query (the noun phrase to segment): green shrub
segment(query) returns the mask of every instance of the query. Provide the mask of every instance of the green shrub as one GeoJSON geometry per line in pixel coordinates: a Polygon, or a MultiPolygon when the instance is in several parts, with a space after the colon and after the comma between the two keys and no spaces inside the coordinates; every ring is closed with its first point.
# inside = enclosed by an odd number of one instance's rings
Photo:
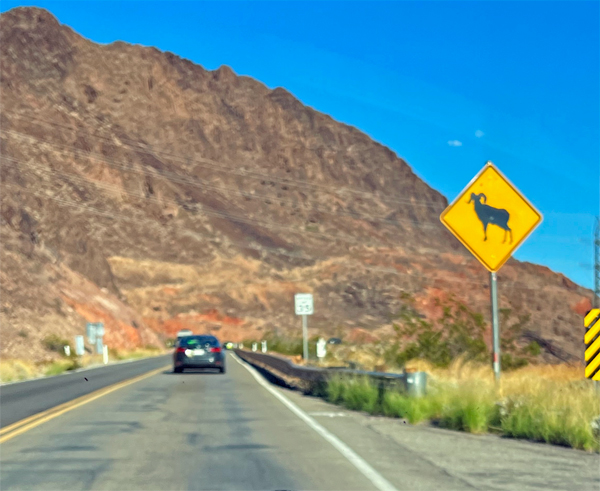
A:
{"type": "Polygon", "coordinates": [[[441,402],[439,398],[434,396],[429,395],[422,397],[410,397],[395,391],[389,391],[384,394],[383,403],[383,413],[387,416],[407,419],[412,424],[416,424],[427,420],[436,418],[439,414],[441,410],[441,402]]]}
{"type": "Polygon", "coordinates": [[[464,431],[472,433],[482,433],[487,432],[492,423],[497,421],[497,408],[495,404],[494,392],[489,386],[474,382],[472,383],[464,383],[461,387],[449,389],[442,409],[439,421],[440,425],[447,428],[464,431]]]}
{"type": "Polygon", "coordinates": [[[527,346],[526,351],[532,356],[538,356],[541,354],[541,350],[540,345],[535,341],[533,341],[527,346]]]}
{"type": "Polygon", "coordinates": [[[62,373],[80,368],[81,366],[78,360],[74,357],[70,357],[67,359],[54,362],[47,367],[45,373],[46,377],[47,376],[57,375],[62,373]]]}
{"type": "MultiPolygon", "coordinates": [[[[469,310],[465,305],[458,303],[453,306],[443,305],[443,316],[435,325],[422,319],[413,307],[409,305],[403,306],[397,318],[400,322],[394,327],[399,338],[394,347],[404,344],[406,339],[412,339],[402,349],[398,351],[394,361],[400,366],[404,366],[410,360],[419,358],[427,360],[437,367],[447,367],[455,357],[462,356],[465,360],[484,361],[487,356],[487,349],[483,336],[485,329],[485,324],[482,315],[469,310]]],[[[386,359],[394,358],[387,351],[386,359]]]]}
{"type": "Polygon", "coordinates": [[[527,366],[529,362],[526,358],[511,355],[510,353],[502,353],[500,358],[501,360],[501,365],[502,369],[507,370],[513,370],[527,366]]]}
{"type": "MultiPolygon", "coordinates": [[[[71,346],[68,340],[64,339],[59,336],[55,334],[52,334],[45,337],[42,342],[43,345],[47,350],[63,354],[64,356],[64,346],[71,346]]],[[[72,352],[72,346],[71,349],[72,352]]]]}
{"type": "Polygon", "coordinates": [[[346,383],[341,377],[337,376],[333,376],[328,379],[326,389],[326,399],[330,402],[336,404],[342,404],[344,398],[344,394],[346,383]]]}
{"type": "Polygon", "coordinates": [[[343,400],[342,404],[347,408],[353,410],[358,410],[373,413],[377,409],[378,393],[378,388],[369,382],[369,380],[363,377],[347,381],[343,394],[343,400]]]}
{"type": "Polygon", "coordinates": [[[505,403],[501,422],[503,433],[508,436],[561,445],[586,450],[600,450],[599,445],[592,432],[591,421],[598,416],[600,410],[598,400],[593,388],[589,387],[580,391],[577,398],[563,394],[549,387],[547,392],[524,396],[517,400],[509,401],[505,403]]]}

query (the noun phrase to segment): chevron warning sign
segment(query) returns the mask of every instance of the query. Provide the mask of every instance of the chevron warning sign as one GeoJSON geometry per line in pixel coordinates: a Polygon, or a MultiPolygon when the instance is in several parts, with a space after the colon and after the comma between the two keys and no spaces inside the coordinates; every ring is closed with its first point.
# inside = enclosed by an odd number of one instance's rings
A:
{"type": "Polygon", "coordinates": [[[585,377],[600,382],[600,309],[591,309],[584,318],[584,325],[586,329],[584,340],[586,346],[585,355],[585,361],[586,365],[585,372],[585,377]]]}

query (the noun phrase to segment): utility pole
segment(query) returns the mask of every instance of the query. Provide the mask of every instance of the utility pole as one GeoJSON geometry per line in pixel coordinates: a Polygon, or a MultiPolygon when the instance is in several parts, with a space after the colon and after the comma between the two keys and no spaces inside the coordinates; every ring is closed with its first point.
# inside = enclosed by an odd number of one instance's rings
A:
{"type": "Polygon", "coordinates": [[[593,308],[600,308],[600,217],[596,217],[596,223],[594,241],[594,295],[593,308]]]}
{"type": "MultiPolygon", "coordinates": [[[[593,308],[600,308],[600,217],[596,217],[596,223],[594,239],[594,291],[593,308]]],[[[600,394],[600,382],[594,380],[594,385],[597,393],[600,394]]]]}

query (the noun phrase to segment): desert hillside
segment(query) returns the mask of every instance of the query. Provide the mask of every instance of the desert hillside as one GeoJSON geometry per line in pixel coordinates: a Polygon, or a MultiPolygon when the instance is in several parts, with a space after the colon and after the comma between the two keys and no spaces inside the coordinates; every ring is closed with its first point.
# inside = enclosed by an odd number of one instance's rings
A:
{"type": "MultiPolygon", "coordinates": [[[[117,42],[102,46],[85,39],[40,8],[16,8],[0,16],[1,270],[2,356],[41,357],[44,337],[54,331],[67,338],[83,333],[85,321],[105,321],[107,345],[128,347],[158,344],[184,326],[236,340],[275,331],[291,333],[300,327],[293,313],[293,295],[298,292],[313,292],[316,312],[310,319],[311,330],[325,334],[367,333],[381,342],[393,333],[392,320],[410,297],[413,310],[433,323],[443,315],[443,303],[464,304],[489,322],[488,272],[442,226],[438,217],[447,204],[446,198],[418,178],[404,159],[358,130],[304,105],[284,88],[271,89],[224,66],[214,72],[158,49],[117,42]]],[[[581,359],[582,316],[590,306],[591,292],[542,266],[510,260],[499,274],[499,295],[505,326],[520,323],[565,358],[581,359]]]]}

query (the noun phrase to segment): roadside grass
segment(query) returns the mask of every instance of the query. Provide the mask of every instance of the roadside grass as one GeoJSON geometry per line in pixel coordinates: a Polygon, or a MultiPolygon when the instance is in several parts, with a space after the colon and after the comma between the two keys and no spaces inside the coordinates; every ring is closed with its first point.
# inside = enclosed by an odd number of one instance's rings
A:
{"type": "Polygon", "coordinates": [[[123,350],[109,349],[109,360],[116,360],[120,361],[134,359],[138,359],[155,356],[171,352],[171,350],[167,350],[162,348],[151,346],[146,346],[146,347],[129,350],[123,350]]]}
{"type": "Polygon", "coordinates": [[[57,375],[66,371],[75,370],[81,366],[77,359],[65,359],[63,360],[58,360],[53,362],[45,368],[44,376],[48,376],[57,375]]]}
{"type": "Polygon", "coordinates": [[[16,359],[4,359],[0,361],[0,382],[4,383],[23,380],[35,377],[38,375],[38,367],[34,364],[27,361],[16,359]]]}
{"type": "Polygon", "coordinates": [[[335,376],[329,380],[325,391],[327,400],[350,409],[404,419],[412,424],[429,423],[445,428],[477,434],[492,432],[503,436],[560,445],[588,451],[600,452],[600,440],[594,435],[591,422],[600,416],[600,399],[591,382],[583,378],[583,368],[563,365],[555,366],[542,365],[530,366],[502,373],[500,386],[496,388],[492,370],[486,366],[457,360],[446,369],[436,369],[421,361],[407,363],[411,368],[427,371],[429,375],[427,394],[421,397],[409,397],[396,390],[387,390],[379,402],[377,387],[367,379],[335,376]]]}

